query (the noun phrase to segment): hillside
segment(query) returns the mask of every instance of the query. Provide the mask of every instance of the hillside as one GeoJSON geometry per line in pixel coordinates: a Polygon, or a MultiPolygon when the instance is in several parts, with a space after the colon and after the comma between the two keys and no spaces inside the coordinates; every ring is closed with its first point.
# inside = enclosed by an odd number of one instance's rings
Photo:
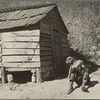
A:
{"type": "Polygon", "coordinates": [[[37,1],[39,2],[30,0],[28,1],[17,1],[19,0],[13,1],[2,1],[4,0],[0,1],[0,11],[3,11],[4,9],[8,9],[12,7],[17,8],[21,7],[22,6],[31,6],[40,4],[55,3],[57,4],[58,8],[63,19],[68,30],[70,34],[69,33],[68,40],[71,48],[72,48],[80,53],[84,54],[89,60],[99,65],[100,65],[100,34],[100,16],[99,18],[100,2],[98,1],[90,1],[92,2],[86,1],[75,1],[71,2],[65,1],[59,1],[51,2],[50,0],[48,1],[41,1],[43,2],[37,1]]]}

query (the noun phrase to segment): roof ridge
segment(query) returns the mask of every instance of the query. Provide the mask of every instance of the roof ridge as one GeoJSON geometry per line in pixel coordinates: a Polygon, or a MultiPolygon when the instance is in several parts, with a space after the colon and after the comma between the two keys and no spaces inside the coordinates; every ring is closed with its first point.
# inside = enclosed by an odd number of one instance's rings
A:
{"type": "Polygon", "coordinates": [[[42,4],[30,6],[17,6],[16,8],[14,7],[4,9],[3,8],[1,12],[0,10],[0,13],[7,12],[15,11],[19,10],[23,10],[32,9],[44,7],[50,6],[54,6],[55,5],[56,7],[56,4],[52,3],[50,4],[42,4]]]}

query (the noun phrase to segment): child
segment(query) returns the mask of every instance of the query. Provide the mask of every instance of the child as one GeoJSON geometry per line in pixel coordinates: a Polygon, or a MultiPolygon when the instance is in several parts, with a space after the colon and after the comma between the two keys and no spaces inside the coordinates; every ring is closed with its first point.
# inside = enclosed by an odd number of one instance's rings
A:
{"type": "Polygon", "coordinates": [[[69,64],[70,66],[68,77],[69,79],[69,85],[70,83],[68,93],[69,95],[73,90],[73,83],[75,82],[79,85],[77,86],[81,86],[82,85],[81,89],[83,89],[81,90],[85,92],[86,90],[85,85],[89,85],[90,81],[89,72],[89,68],[88,68],[85,66],[84,65],[82,60],[76,60],[70,56],[66,59],[66,64],[69,64]]]}

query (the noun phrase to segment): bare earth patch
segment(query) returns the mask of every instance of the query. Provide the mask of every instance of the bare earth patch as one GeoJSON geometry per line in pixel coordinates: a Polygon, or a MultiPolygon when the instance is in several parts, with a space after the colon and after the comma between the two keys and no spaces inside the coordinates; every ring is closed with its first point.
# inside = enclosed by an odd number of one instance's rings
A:
{"type": "MultiPolygon", "coordinates": [[[[4,86],[0,84],[0,99],[100,99],[100,69],[98,69],[98,70],[90,75],[92,83],[91,81],[91,87],[87,87],[89,92],[85,93],[86,92],[82,92],[81,87],[75,89],[71,94],[67,95],[68,85],[68,81],[67,77],[66,79],[61,79],[50,81],[44,82],[40,84],[33,83],[29,82],[25,84],[21,84],[13,83],[4,85],[4,86]]],[[[74,88],[75,87],[78,85],[74,84],[74,88]]]]}

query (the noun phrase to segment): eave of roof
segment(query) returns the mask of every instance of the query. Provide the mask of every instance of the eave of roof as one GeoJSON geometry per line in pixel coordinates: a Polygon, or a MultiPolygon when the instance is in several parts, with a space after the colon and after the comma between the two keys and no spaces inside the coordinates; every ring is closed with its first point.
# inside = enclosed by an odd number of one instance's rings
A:
{"type": "Polygon", "coordinates": [[[48,12],[56,6],[54,5],[48,5],[50,6],[45,6],[36,8],[32,9],[34,8],[22,10],[9,11],[8,13],[8,11],[1,13],[0,14],[0,30],[3,29],[5,29],[17,27],[28,26],[34,24],[35,24],[41,20],[41,19],[45,17],[48,12]]]}
{"type": "MultiPolygon", "coordinates": [[[[0,12],[0,30],[10,29],[13,28],[22,27],[26,27],[30,25],[33,25],[37,23],[43,19],[47,14],[49,12],[55,7],[57,8],[58,11],[58,9],[56,5],[54,4],[46,4],[44,5],[37,5],[29,7],[18,7],[15,9],[16,8],[12,8],[6,9],[0,12]]],[[[63,21],[63,20],[61,21],[63,22],[66,32],[69,33],[63,21]]],[[[60,16],[60,13],[59,14],[60,16]]]]}

